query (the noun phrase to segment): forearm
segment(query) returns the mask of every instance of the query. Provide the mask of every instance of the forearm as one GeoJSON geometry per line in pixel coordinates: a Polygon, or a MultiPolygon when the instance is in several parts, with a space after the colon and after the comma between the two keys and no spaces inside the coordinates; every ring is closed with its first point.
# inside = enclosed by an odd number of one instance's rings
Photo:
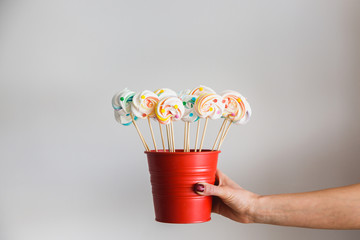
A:
{"type": "Polygon", "coordinates": [[[251,214],[254,222],[288,226],[292,226],[314,228],[337,229],[360,229],[360,184],[356,184],[350,186],[335,188],[312,192],[289,194],[284,194],[263,196],[259,197],[255,204],[251,214]]]}

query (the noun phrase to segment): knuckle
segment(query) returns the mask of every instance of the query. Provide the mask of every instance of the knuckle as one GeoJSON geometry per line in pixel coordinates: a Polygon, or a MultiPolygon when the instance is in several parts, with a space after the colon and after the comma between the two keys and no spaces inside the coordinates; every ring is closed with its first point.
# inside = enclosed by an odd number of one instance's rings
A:
{"type": "Polygon", "coordinates": [[[212,185],[207,185],[206,188],[206,192],[211,195],[215,195],[217,193],[216,188],[216,186],[212,185]]]}

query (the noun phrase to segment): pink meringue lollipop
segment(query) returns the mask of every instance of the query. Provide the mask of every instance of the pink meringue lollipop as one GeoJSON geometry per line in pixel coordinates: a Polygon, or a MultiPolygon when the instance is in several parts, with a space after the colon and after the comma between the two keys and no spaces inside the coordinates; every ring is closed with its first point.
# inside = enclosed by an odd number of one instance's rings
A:
{"type": "Polygon", "coordinates": [[[202,95],[196,100],[194,108],[195,111],[199,117],[204,118],[218,119],[222,116],[224,109],[224,104],[220,95],[209,93],[211,94],[206,94],[202,95]]]}
{"type": "Polygon", "coordinates": [[[143,92],[138,93],[133,97],[131,105],[131,110],[135,116],[136,116],[143,119],[147,118],[151,118],[155,117],[155,108],[159,100],[158,96],[154,93],[153,92],[148,90],[141,91],[143,92]]]}
{"type": "Polygon", "coordinates": [[[168,97],[160,100],[155,109],[155,114],[158,120],[161,124],[168,124],[172,121],[176,121],[181,119],[185,111],[183,104],[180,98],[176,97],[168,97]]]}
{"type": "Polygon", "coordinates": [[[155,111],[156,117],[161,124],[165,124],[166,126],[168,140],[169,150],[173,152],[175,151],[175,141],[173,127],[173,121],[176,121],[181,119],[183,115],[185,110],[183,105],[181,99],[177,97],[168,97],[160,100],[156,107],[155,111]],[[170,124],[170,129],[169,127],[170,124]]]}
{"type": "Polygon", "coordinates": [[[221,130],[222,132],[221,136],[217,150],[219,150],[225,138],[226,137],[232,123],[239,125],[241,124],[241,125],[245,124],[249,121],[251,114],[251,110],[250,106],[245,97],[244,97],[239,93],[235,91],[229,90],[222,92],[222,95],[225,106],[224,114],[223,115],[225,118],[224,123],[228,118],[230,121],[227,127],[223,126],[225,127],[221,130]]]}
{"type": "Polygon", "coordinates": [[[224,120],[219,131],[213,146],[212,150],[214,150],[217,143],[220,138],[219,146],[221,142],[221,141],[224,137],[225,134],[227,130],[226,125],[228,120],[230,120],[231,121],[228,127],[228,129],[231,123],[232,122],[236,121],[242,118],[244,114],[245,107],[242,101],[241,100],[241,94],[235,91],[229,90],[225,90],[227,91],[222,92],[223,102],[225,107],[224,108],[223,114],[224,120]]]}
{"type": "Polygon", "coordinates": [[[157,147],[150,119],[151,118],[155,117],[155,107],[159,100],[158,96],[154,93],[148,90],[145,90],[139,93],[138,93],[133,97],[131,105],[131,110],[136,117],[143,118],[143,119],[147,118],[155,150],[157,153],[157,147]]]}
{"type": "MultiPolygon", "coordinates": [[[[202,118],[206,118],[205,125],[203,131],[202,138],[200,143],[199,152],[201,152],[205,135],[208,121],[209,118],[213,119],[217,119],[221,117],[223,113],[224,108],[224,104],[222,100],[222,97],[216,94],[210,93],[211,94],[206,94],[202,95],[196,100],[194,108],[198,116],[202,118]]],[[[196,139],[196,143],[197,145],[197,141],[196,139]]]]}
{"type": "MultiPolygon", "coordinates": [[[[162,88],[155,91],[154,92],[159,98],[160,99],[161,99],[172,96],[172,97],[176,97],[177,96],[176,92],[168,88],[162,88]]],[[[163,145],[165,152],[164,136],[163,138],[162,129],[162,124],[158,120],[160,132],[163,145]]]]}
{"type": "Polygon", "coordinates": [[[235,91],[229,90],[222,92],[223,101],[225,106],[224,112],[223,115],[224,117],[229,119],[233,122],[236,122],[242,119],[245,115],[246,110],[245,105],[243,101],[244,97],[239,93],[235,91]]]}

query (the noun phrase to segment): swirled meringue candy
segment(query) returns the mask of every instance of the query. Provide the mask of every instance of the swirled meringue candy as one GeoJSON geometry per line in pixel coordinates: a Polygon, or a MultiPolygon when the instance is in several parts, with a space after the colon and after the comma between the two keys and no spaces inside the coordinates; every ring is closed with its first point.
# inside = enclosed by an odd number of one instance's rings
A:
{"type": "Polygon", "coordinates": [[[148,90],[145,90],[141,92],[136,94],[133,98],[131,105],[131,110],[134,115],[138,117],[143,119],[148,117],[152,118],[155,117],[155,108],[159,100],[158,96],[154,93],[153,92],[148,90]]]}
{"type": "Polygon", "coordinates": [[[181,119],[184,113],[184,107],[182,102],[180,98],[176,97],[168,97],[160,100],[156,107],[155,112],[156,116],[158,120],[161,124],[169,124],[171,120],[172,121],[176,121],[181,119]]]}
{"type": "Polygon", "coordinates": [[[198,97],[195,103],[195,104],[194,108],[199,117],[204,118],[217,119],[221,117],[223,113],[224,108],[224,104],[222,101],[222,97],[216,94],[206,94],[198,97]]]}

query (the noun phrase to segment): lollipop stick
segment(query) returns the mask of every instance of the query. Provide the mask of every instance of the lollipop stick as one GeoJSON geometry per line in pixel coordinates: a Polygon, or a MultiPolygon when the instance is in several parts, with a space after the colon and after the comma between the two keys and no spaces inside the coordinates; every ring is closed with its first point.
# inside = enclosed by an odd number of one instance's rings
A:
{"type": "Polygon", "coordinates": [[[170,151],[173,152],[173,146],[172,137],[171,124],[168,125],[169,137],[170,147],[170,151]]]}
{"type": "Polygon", "coordinates": [[[199,136],[200,124],[200,119],[198,119],[197,130],[196,134],[195,147],[194,152],[197,152],[198,136],[199,136]]]}
{"type": "Polygon", "coordinates": [[[187,152],[185,151],[186,145],[186,131],[187,125],[185,121],[184,130],[184,152],[187,152]]]}
{"type": "Polygon", "coordinates": [[[187,135],[187,122],[185,122],[184,127],[184,152],[186,152],[186,148],[187,148],[186,144],[187,142],[186,141],[187,137],[186,133],[187,135]]]}
{"type": "Polygon", "coordinates": [[[148,122],[151,133],[152,138],[154,146],[156,153],[158,151],[157,148],[155,139],[153,130],[150,120],[149,116],[147,119],[148,119],[148,122]]]}
{"type": "Polygon", "coordinates": [[[232,124],[231,120],[230,122],[229,120],[229,125],[228,125],[226,130],[222,138],[219,143],[219,145],[217,149],[217,151],[219,151],[222,144],[229,131],[230,127],[232,124]]]}
{"type": "Polygon", "coordinates": [[[187,131],[187,152],[190,152],[190,122],[186,123],[188,124],[187,131]]]}
{"type": "Polygon", "coordinates": [[[185,145],[184,146],[184,152],[187,152],[188,146],[188,141],[187,143],[188,137],[188,124],[189,123],[185,122],[185,137],[184,141],[185,145]]]}
{"type": "Polygon", "coordinates": [[[166,128],[167,135],[168,147],[170,153],[171,151],[171,146],[169,134],[169,127],[167,123],[166,128]]]}
{"type": "Polygon", "coordinates": [[[221,132],[222,134],[225,124],[226,126],[227,118],[225,118],[222,124],[217,136],[213,146],[212,151],[214,151],[216,145],[219,139],[220,135],[222,135],[221,132]]]}
{"type": "Polygon", "coordinates": [[[163,151],[166,152],[166,146],[165,148],[164,138],[162,130],[162,126],[160,122],[159,123],[159,128],[160,130],[162,143],[163,147],[163,151]]]}
{"type": "Polygon", "coordinates": [[[202,138],[200,143],[199,152],[201,152],[203,145],[205,135],[208,121],[208,117],[207,116],[205,123],[203,131],[202,138]]]}
{"type": "MultiPolygon", "coordinates": [[[[220,137],[217,148],[218,150],[220,143],[224,137],[227,127],[227,125],[226,127],[227,121],[224,126],[224,127],[221,132],[220,137]]],[[[231,120],[230,123],[231,125],[231,120]]],[[[228,118],[227,120],[229,120],[228,118]]]]}
{"type": "Polygon", "coordinates": [[[135,127],[142,142],[144,146],[146,151],[150,151],[149,147],[148,146],[145,141],[145,140],[140,131],[140,130],[137,125],[132,114],[130,113],[132,118],[132,122],[135,127]]]}
{"type": "Polygon", "coordinates": [[[176,148],[175,147],[175,141],[174,132],[173,121],[171,121],[171,128],[172,142],[173,151],[174,153],[176,148]]]}

